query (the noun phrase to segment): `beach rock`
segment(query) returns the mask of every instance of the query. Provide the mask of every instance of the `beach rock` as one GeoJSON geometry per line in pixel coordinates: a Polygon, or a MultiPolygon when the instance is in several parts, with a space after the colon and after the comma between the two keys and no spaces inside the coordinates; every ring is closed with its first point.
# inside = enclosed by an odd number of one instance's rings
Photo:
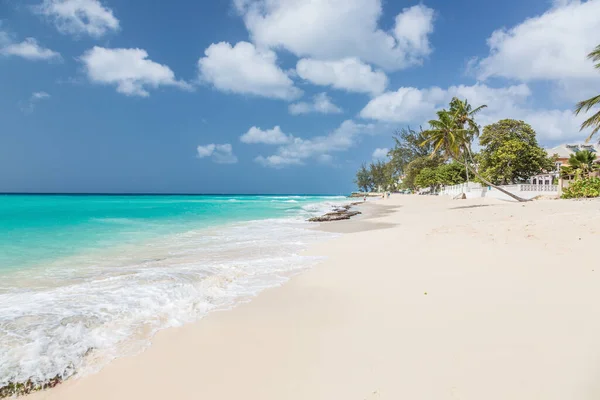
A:
{"type": "Polygon", "coordinates": [[[338,210],[325,214],[322,216],[310,218],[308,221],[311,222],[327,222],[343,220],[347,220],[354,216],[361,214],[361,212],[357,211],[342,210],[338,210]]]}
{"type": "Polygon", "coordinates": [[[34,392],[47,389],[52,388],[56,386],[63,381],[59,375],[45,382],[41,383],[36,383],[31,380],[24,382],[12,382],[0,388],[0,399],[11,397],[18,396],[26,395],[34,392]]]}

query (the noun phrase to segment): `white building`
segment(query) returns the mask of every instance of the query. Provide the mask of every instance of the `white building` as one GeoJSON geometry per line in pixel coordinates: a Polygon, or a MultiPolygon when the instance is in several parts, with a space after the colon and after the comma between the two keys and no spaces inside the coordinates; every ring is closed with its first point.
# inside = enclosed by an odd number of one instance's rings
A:
{"type": "Polygon", "coordinates": [[[545,185],[551,185],[554,178],[558,178],[561,166],[568,165],[568,161],[571,155],[577,153],[575,152],[586,150],[594,152],[597,154],[597,162],[600,162],[600,144],[577,143],[573,144],[564,144],[545,150],[549,156],[557,156],[558,158],[555,164],[556,168],[553,172],[546,174],[540,174],[530,178],[530,184],[545,185]]]}

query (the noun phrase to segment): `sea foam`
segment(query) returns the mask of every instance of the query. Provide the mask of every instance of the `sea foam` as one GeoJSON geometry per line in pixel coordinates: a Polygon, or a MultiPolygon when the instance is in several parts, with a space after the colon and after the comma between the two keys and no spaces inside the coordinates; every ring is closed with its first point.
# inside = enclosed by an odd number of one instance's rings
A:
{"type": "Polygon", "coordinates": [[[0,387],[12,382],[43,382],[58,376],[65,379],[76,373],[81,375],[97,370],[115,357],[137,353],[147,346],[152,335],[159,330],[197,320],[213,310],[232,307],[240,300],[255,295],[263,289],[283,283],[292,275],[316,263],[320,259],[298,255],[309,244],[335,236],[307,228],[306,218],[327,210],[341,200],[293,207],[287,218],[265,219],[181,232],[139,243],[116,246],[101,251],[80,253],[6,276],[0,295],[0,387]]]}

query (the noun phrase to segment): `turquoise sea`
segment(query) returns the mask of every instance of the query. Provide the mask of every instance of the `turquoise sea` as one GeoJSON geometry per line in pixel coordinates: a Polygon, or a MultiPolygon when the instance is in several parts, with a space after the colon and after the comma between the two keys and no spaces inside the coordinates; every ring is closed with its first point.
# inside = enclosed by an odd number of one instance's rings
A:
{"type": "Polygon", "coordinates": [[[229,307],[265,288],[280,284],[293,274],[315,263],[316,259],[299,255],[309,244],[333,236],[310,228],[305,219],[326,211],[334,205],[347,202],[343,196],[258,196],[126,195],[0,195],[0,388],[10,382],[32,380],[41,382],[57,376],[65,377],[96,370],[112,358],[141,351],[156,330],[196,320],[212,310],[229,307]]]}

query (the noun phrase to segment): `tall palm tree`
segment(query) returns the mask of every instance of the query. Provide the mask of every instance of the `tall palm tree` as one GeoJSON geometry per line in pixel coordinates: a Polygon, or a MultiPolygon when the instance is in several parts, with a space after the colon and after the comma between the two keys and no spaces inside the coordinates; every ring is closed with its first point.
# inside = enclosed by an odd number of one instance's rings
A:
{"type": "Polygon", "coordinates": [[[461,147],[465,140],[466,132],[462,129],[458,128],[453,114],[444,109],[437,112],[438,120],[429,120],[430,129],[422,132],[425,139],[421,145],[425,146],[430,143],[433,147],[432,155],[438,153],[442,154],[446,159],[451,158],[458,158],[461,153],[461,147]]]}
{"type": "MultiPolygon", "coordinates": [[[[594,128],[586,141],[590,141],[595,134],[600,130],[600,110],[593,115],[581,124],[581,130],[588,128],[594,128]]],[[[600,94],[589,99],[582,101],[578,103],[575,110],[575,114],[578,115],[582,112],[588,112],[591,108],[595,106],[600,105],[600,94]]],[[[598,45],[590,54],[589,52],[588,58],[595,62],[596,62],[595,67],[600,70],[600,45],[598,45]]]]}
{"type": "MultiPolygon", "coordinates": [[[[466,154],[464,154],[465,159],[468,156],[471,162],[474,163],[471,148],[471,144],[474,139],[479,136],[480,130],[479,125],[474,121],[474,116],[488,106],[486,105],[482,105],[473,109],[471,105],[469,104],[467,99],[461,101],[458,97],[453,97],[450,103],[450,112],[453,116],[458,129],[465,130],[465,135],[467,135],[468,143],[466,154]]],[[[469,173],[467,168],[466,172],[467,176],[467,184],[469,181],[469,173]]]]}
{"type": "Polygon", "coordinates": [[[481,176],[470,164],[466,159],[467,154],[470,150],[473,132],[469,129],[459,128],[459,123],[455,120],[456,116],[450,111],[442,110],[437,112],[438,119],[429,121],[430,129],[424,132],[426,135],[426,139],[423,144],[433,144],[435,150],[441,151],[444,156],[452,159],[464,165],[466,169],[471,171],[478,179],[487,185],[493,187],[503,193],[520,202],[529,201],[507,191],[500,187],[493,184],[481,176]]]}
{"type": "Polygon", "coordinates": [[[450,103],[450,111],[454,116],[456,122],[459,127],[466,129],[475,136],[479,136],[479,125],[475,122],[474,117],[477,114],[482,110],[488,106],[486,105],[482,105],[477,107],[473,109],[466,99],[461,101],[458,97],[454,97],[450,103]]]}

